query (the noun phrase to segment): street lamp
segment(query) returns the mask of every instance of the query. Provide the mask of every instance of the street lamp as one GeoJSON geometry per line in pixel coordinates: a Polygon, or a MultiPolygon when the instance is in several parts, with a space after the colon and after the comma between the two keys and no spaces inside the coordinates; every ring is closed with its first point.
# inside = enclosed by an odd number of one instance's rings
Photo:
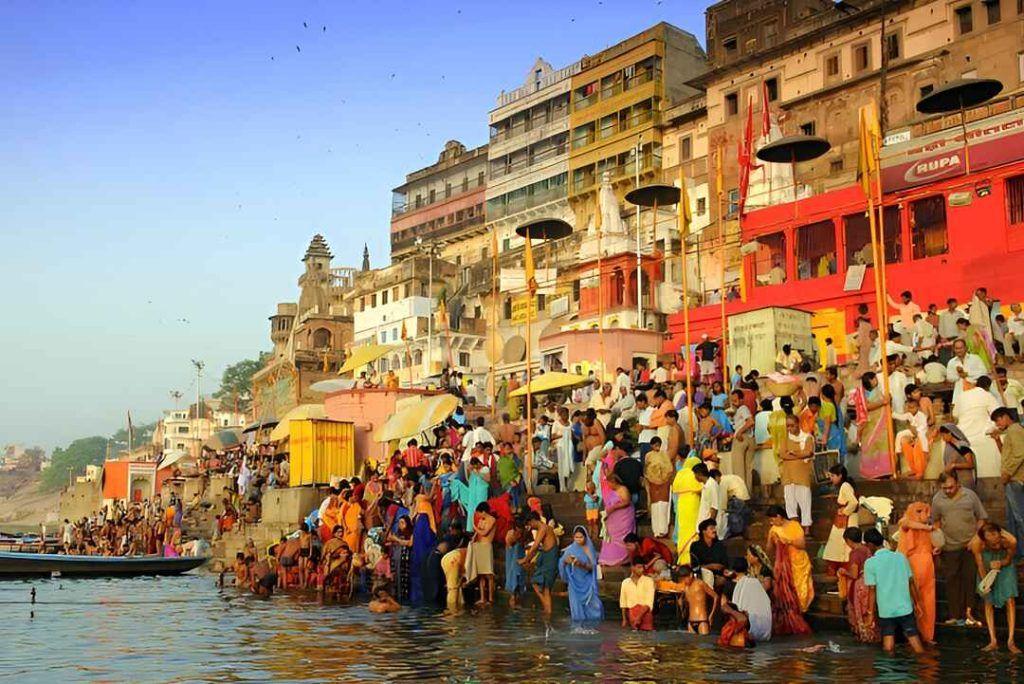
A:
{"type": "MultiPolygon", "coordinates": [[[[534,274],[534,265],[532,251],[532,239],[538,239],[544,241],[564,238],[572,233],[572,226],[561,219],[541,219],[516,228],[516,233],[525,239],[525,247],[524,264],[527,283],[526,340],[526,371],[527,375],[526,392],[526,411],[528,435],[532,435],[532,317],[537,287],[537,283],[534,274]]],[[[527,439],[526,480],[528,489],[532,494],[533,455],[532,438],[527,439]]]]}
{"type": "MultiPolygon", "coordinates": [[[[428,329],[428,345],[427,364],[428,374],[432,367],[433,353],[433,329],[434,303],[432,291],[433,285],[433,260],[437,246],[432,240],[425,250],[428,256],[428,283],[427,292],[429,304],[428,329]]],[[[415,238],[415,244],[418,250],[424,251],[424,241],[422,237],[415,238]]]]}

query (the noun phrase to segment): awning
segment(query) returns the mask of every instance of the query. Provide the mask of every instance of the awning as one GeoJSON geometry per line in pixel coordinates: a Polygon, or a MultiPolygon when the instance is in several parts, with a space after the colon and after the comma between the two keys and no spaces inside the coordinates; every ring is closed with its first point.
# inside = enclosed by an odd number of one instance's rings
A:
{"type": "Polygon", "coordinates": [[[240,446],[243,442],[242,433],[241,429],[229,429],[217,433],[208,439],[203,444],[203,448],[215,451],[225,451],[240,446]]]}
{"type": "Polygon", "coordinates": [[[452,394],[442,394],[427,398],[391,416],[373,435],[374,441],[383,443],[393,440],[416,437],[423,433],[428,432],[448,419],[459,405],[459,399],[452,394]]]}
{"type": "Polygon", "coordinates": [[[274,442],[279,442],[289,437],[290,431],[290,421],[295,420],[318,419],[327,419],[325,408],[323,404],[302,404],[290,409],[271,432],[269,437],[269,441],[274,442]]]}
{"type": "Polygon", "coordinates": [[[399,348],[393,345],[380,345],[372,344],[354,348],[349,355],[344,364],[338,372],[339,375],[353,371],[377,360],[399,348]]]}
{"type": "Polygon", "coordinates": [[[180,462],[187,460],[192,460],[192,456],[190,452],[183,450],[172,450],[167,452],[164,452],[162,460],[158,463],[158,469],[162,469],[172,467],[180,462]]]}
{"type": "Polygon", "coordinates": [[[574,388],[587,384],[590,380],[585,376],[561,372],[548,372],[541,375],[534,376],[529,385],[525,385],[509,393],[509,397],[515,397],[526,396],[528,386],[531,394],[542,394],[558,390],[574,388]]]}

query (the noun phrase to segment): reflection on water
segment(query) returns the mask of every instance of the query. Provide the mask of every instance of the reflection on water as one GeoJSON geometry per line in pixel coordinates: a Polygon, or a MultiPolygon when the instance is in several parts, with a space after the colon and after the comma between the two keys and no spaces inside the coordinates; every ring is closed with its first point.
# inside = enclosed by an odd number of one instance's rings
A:
{"type": "Polygon", "coordinates": [[[386,681],[420,679],[459,682],[529,682],[590,680],[759,682],[928,681],[1017,681],[1022,674],[1016,661],[1005,654],[979,654],[980,634],[916,660],[906,651],[895,658],[856,644],[844,635],[773,642],[745,652],[724,651],[708,640],[673,631],[639,634],[621,631],[616,622],[606,621],[596,630],[573,630],[567,618],[557,614],[548,626],[533,609],[510,612],[500,609],[455,617],[410,609],[396,615],[372,615],[362,606],[321,605],[314,597],[279,595],[267,600],[216,588],[208,575],[161,579],[57,580],[0,583],[0,602],[4,618],[0,623],[0,677],[29,681],[205,682],[210,681],[386,681]],[[840,645],[841,653],[802,651],[829,638],[840,645]],[[38,604],[29,605],[30,587],[37,587],[38,604]]]}

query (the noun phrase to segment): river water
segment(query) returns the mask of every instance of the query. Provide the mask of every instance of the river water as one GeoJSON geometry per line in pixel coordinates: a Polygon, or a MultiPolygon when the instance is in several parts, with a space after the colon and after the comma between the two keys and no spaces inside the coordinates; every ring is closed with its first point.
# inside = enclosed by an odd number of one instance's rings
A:
{"type": "Polygon", "coordinates": [[[941,681],[1014,682],[1024,677],[1024,658],[979,653],[980,633],[917,659],[904,649],[893,659],[877,649],[858,645],[844,634],[824,634],[804,639],[781,639],[741,653],[716,648],[712,640],[669,630],[646,634],[626,633],[612,620],[587,633],[571,629],[565,608],[556,604],[556,615],[547,625],[532,605],[514,612],[502,608],[454,617],[410,608],[397,615],[370,615],[363,605],[321,605],[313,596],[276,595],[268,600],[230,589],[218,589],[209,574],[182,577],[96,580],[43,580],[0,583],[0,679],[22,683],[94,681],[127,682],[409,681],[488,682],[606,681],[829,682],[858,681],[941,681]],[[802,650],[831,640],[840,652],[802,650]],[[30,605],[30,590],[37,588],[37,605],[30,605]]]}

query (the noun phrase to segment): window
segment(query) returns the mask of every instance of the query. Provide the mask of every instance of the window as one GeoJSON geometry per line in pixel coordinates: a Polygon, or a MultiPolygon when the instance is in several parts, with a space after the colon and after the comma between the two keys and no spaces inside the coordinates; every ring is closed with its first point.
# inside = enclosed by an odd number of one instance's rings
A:
{"type": "Polygon", "coordinates": [[[375,308],[377,305],[377,296],[374,292],[374,294],[371,294],[370,298],[371,304],[370,303],[371,308],[375,308]]]}
{"type": "Polygon", "coordinates": [[[814,136],[816,129],[815,122],[813,121],[802,123],[799,128],[801,132],[801,134],[809,136],[814,136]]]}
{"type": "Polygon", "coordinates": [[[838,53],[826,57],[825,64],[826,76],[830,78],[840,77],[840,56],[838,53]]]}
{"type": "Polygon", "coordinates": [[[900,35],[897,33],[886,34],[886,58],[889,60],[895,60],[900,58],[900,35]]]}
{"type": "Polygon", "coordinates": [[[737,53],[738,44],[737,39],[734,35],[723,40],[723,47],[728,58],[735,57],[737,53]]]}
{"type": "Polygon", "coordinates": [[[380,343],[384,345],[387,341],[387,332],[383,330],[380,334],[380,343]]]}
{"type": "Polygon", "coordinates": [[[921,199],[911,203],[910,210],[912,252],[914,260],[948,253],[947,228],[946,224],[945,199],[943,195],[921,199]]]}
{"type": "Polygon", "coordinates": [[[843,171],[844,165],[843,159],[841,157],[830,162],[830,174],[834,175],[843,171]]]}
{"type": "Polygon", "coordinates": [[[320,349],[329,348],[331,345],[331,332],[325,328],[318,328],[313,335],[313,348],[320,349]]]}
{"type": "Polygon", "coordinates": [[[382,305],[386,305],[388,303],[389,299],[389,291],[386,290],[381,293],[381,303],[382,305]]]}
{"type": "Polygon", "coordinates": [[[1001,9],[1000,0],[984,0],[983,4],[985,5],[987,21],[987,25],[993,25],[999,23],[1001,19],[1001,9]]]}
{"type": "Polygon", "coordinates": [[[468,368],[470,365],[470,354],[467,352],[459,352],[459,358],[458,363],[461,368],[468,368]]]}
{"type": "Polygon", "coordinates": [[[580,298],[580,292],[581,286],[580,279],[575,279],[572,284],[572,293],[573,301],[578,302],[580,298]]]}
{"type": "Polygon", "coordinates": [[[726,116],[733,116],[738,114],[738,93],[730,93],[725,95],[725,104],[726,116]]]}
{"type": "Polygon", "coordinates": [[[692,142],[689,136],[680,138],[680,160],[690,160],[692,156],[692,142]]]}
{"type": "Polygon", "coordinates": [[[1010,224],[1014,226],[1020,226],[1024,225],[1024,175],[1006,179],[1006,190],[1007,206],[1010,224]]]}
{"type": "Polygon", "coordinates": [[[398,328],[393,328],[391,338],[393,342],[398,340],[399,332],[398,328]]]}
{"type": "Polygon", "coordinates": [[[698,216],[702,216],[706,214],[707,208],[707,201],[705,197],[699,197],[696,201],[696,213],[698,216]]]}
{"type": "Polygon", "coordinates": [[[434,189],[430,189],[429,194],[429,203],[433,203],[435,202],[436,194],[436,190],[434,189]]]}
{"type": "Polygon", "coordinates": [[[774,46],[777,40],[778,32],[778,22],[773,20],[764,24],[764,28],[763,32],[764,38],[764,46],[767,48],[774,46]]]}
{"type": "Polygon", "coordinates": [[[837,272],[834,223],[828,220],[796,228],[796,239],[797,279],[802,280],[832,275],[837,272]]]}
{"type": "Polygon", "coordinates": [[[546,295],[542,294],[537,294],[536,303],[537,311],[545,311],[546,303],[546,295]]]}
{"type": "MultiPolygon", "coordinates": [[[[869,219],[866,213],[858,213],[843,217],[845,236],[845,253],[847,268],[854,265],[861,265],[872,266],[874,262],[874,256],[871,244],[869,219]]],[[[884,208],[884,244],[886,263],[898,263],[901,258],[901,239],[902,235],[900,213],[900,209],[894,205],[884,208]]]]}
{"type": "Polygon", "coordinates": [[[771,102],[777,101],[779,97],[778,78],[770,78],[765,81],[765,84],[768,95],[768,100],[771,102]]]}
{"type": "Polygon", "coordinates": [[[920,98],[923,98],[930,94],[934,89],[934,84],[927,84],[919,88],[919,94],[920,98]]]}
{"type": "Polygon", "coordinates": [[[451,196],[452,188],[451,183],[447,181],[446,180],[445,187],[445,198],[449,198],[451,196]]]}
{"type": "Polygon", "coordinates": [[[785,236],[783,232],[779,232],[759,237],[756,240],[758,246],[754,256],[754,266],[755,286],[772,285],[784,283],[786,279],[785,236]]]}
{"type": "Polygon", "coordinates": [[[969,4],[955,9],[955,19],[959,34],[962,35],[968,34],[973,31],[973,21],[972,8],[969,4]]]}
{"type": "Polygon", "coordinates": [[[411,297],[411,284],[407,282],[404,286],[404,297],[407,298],[411,297]]]}
{"type": "Polygon", "coordinates": [[[736,215],[739,211],[739,199],[740,193],[738,188],[728,190],[727,195],[727,215],[736,215]]]}
{"type": "MultiPolygon", "coordinates": [[[[1024,84],[1024,52],[1020,52],[1018,55],[1018,77],[1020,82],[1024,84]]],[[[1024,4],[1024,0],[1020,1],[1024,4]]]]}
{"type": "Polygon", "coordinates": [[[600,124],[600,138],[604,139],[610,137],[615,134],[616,130],[617,115],[613,114],[613,115],[602,117],[600,124]]]}
{"type": "Polygon", "coordinates": [[[512,320],[512,298],[506,297],[503,308],[503,318],[506,320],[512,320]]]}
{"type": "Polygon", "coordinates": [[[857,45],[853,49],[854,73],[860,73],[869,70],[871,66],[870,61],[870,53],[868,43],[857,45]]]}
{"type": "Polygon", "coordinates": [[[485,171],[479,171],[477,180],[478,186],[482,186],[485,185],[485,171]]]}
{"type": "Polygon", "coordinates": [[[392,301],[397,301],[400,299],[399,294],[399,288],[400,287],[396,286],[392,289],[392,301]]]}
{"type": "Polygon", "coordinates": [[[188,434],[189,432],[189,427],[187,426],[178,426],[177,431],[180,434],[188,434]]]}

